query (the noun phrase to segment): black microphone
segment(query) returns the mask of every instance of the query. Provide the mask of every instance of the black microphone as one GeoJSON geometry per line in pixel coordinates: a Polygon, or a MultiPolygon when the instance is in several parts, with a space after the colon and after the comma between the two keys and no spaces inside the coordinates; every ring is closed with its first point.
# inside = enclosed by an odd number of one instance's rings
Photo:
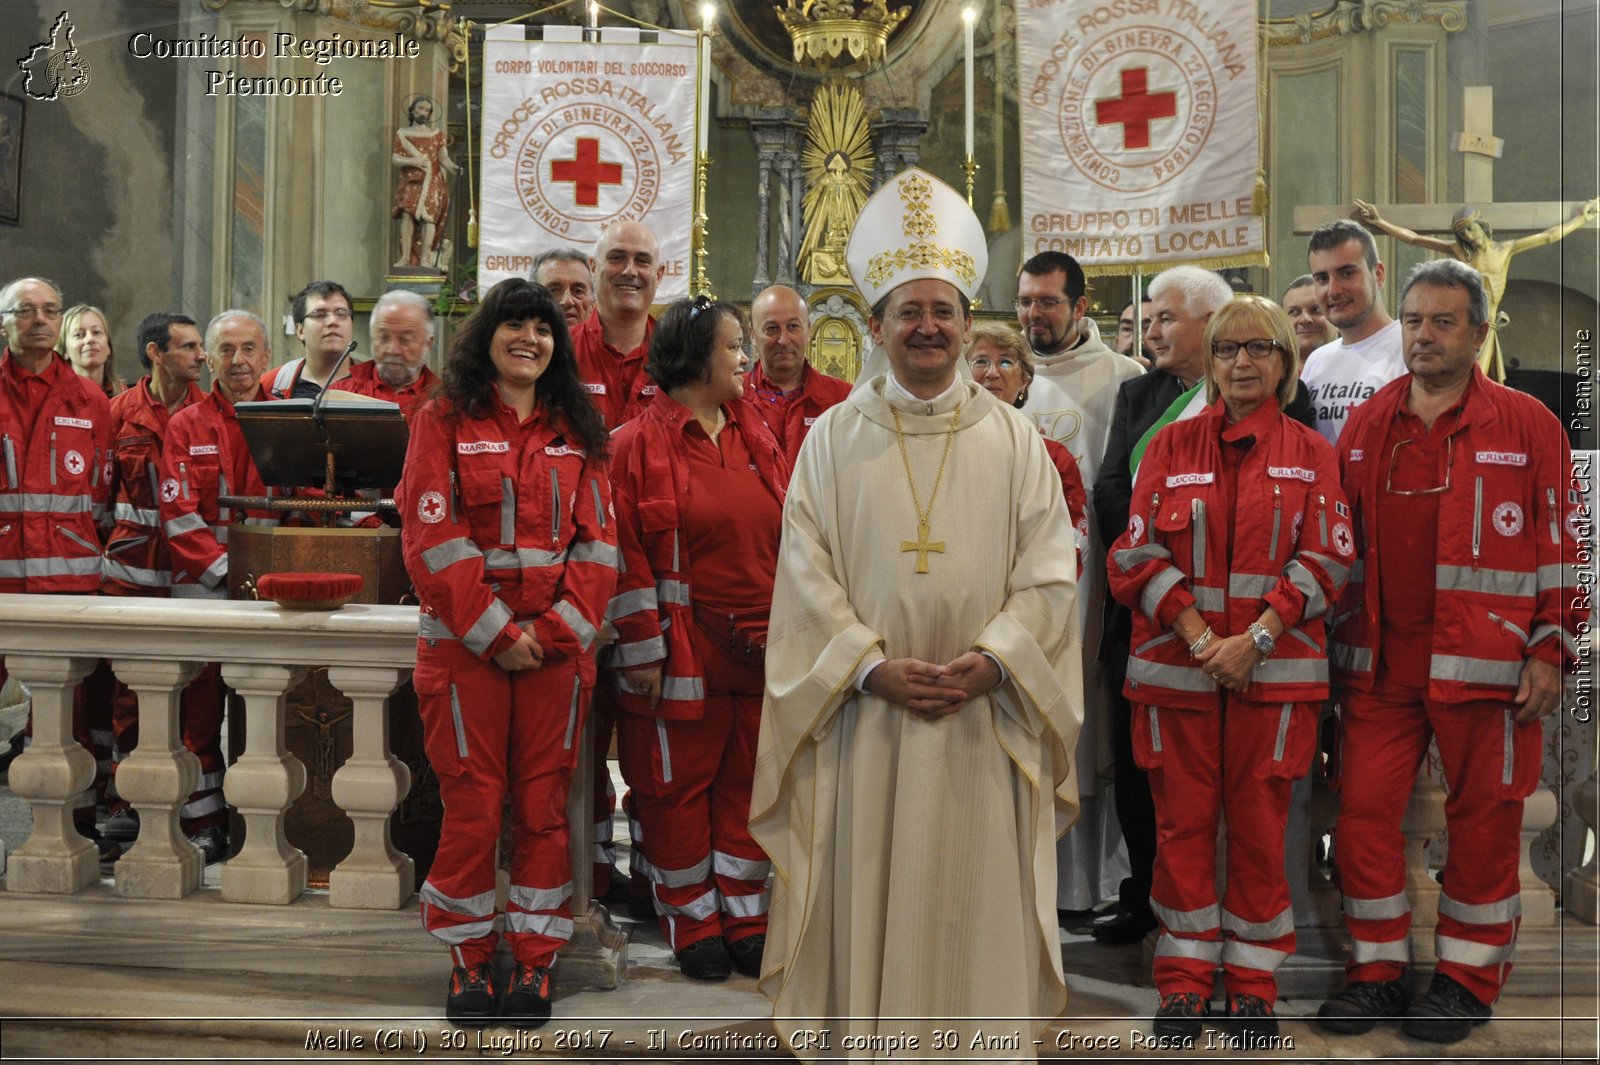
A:
{"type": "Polygon", "coordinates": [[[340,368],[350,356],[358,347],[357,341],[352,340],[342,354],[336,361],[328,377],[325,385],[314,400],[312,411],[312,415],[319,425],[322,425],[320,411],[328,391],[332,388],[340,368]]]}

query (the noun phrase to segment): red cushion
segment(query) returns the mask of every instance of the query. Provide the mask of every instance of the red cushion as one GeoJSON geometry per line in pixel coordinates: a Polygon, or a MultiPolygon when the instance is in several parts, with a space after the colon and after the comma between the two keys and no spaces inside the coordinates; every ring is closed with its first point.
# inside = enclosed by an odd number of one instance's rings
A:
{"type": "Polygon", "coordinates": [[[363,585],[363,579],[359,574],[290,572],[265,574],[257,578],[256,585],[259,596],[263,599],[278,601],[321,601],[345,599],[358,593],[363,585]]]}

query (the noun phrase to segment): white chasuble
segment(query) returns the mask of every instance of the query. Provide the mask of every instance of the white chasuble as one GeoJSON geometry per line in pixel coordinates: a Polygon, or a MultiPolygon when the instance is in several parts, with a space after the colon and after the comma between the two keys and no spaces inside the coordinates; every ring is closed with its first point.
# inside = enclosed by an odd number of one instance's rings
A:
{"type": "Polygon", "coordinates": [[[761,988],[774,1002],[775,1025],[801,1057],[888,1057],[902,1031],[921,1041],[913,1056],[935,1054],[936,1033],[956,1029],[962,1055],[1032,1061],[1033,1039],[1066,1003],[1055,910],[1056,840],[1078,813],[1072,754],[1082,716],[1074,556],[1060,482],[1031,421],[967,381],[932,405],[897,400],[910,468],[923,506],[928,507],[958,404],[961,414],[928,523],[927,573],[917,573],[918,518],[881,377],[823,415],[802,447],[786,503],[767,659],[767,686],[752,802],[752,831],[773,859],[776,875],[761,988]],[[853,686],[862,664],[886,656],[944,663],[974,648],[990,651],[1004,666],[1009,679],[949,717],[928,721],[853,686]],[[794,1045],[795,1031],[831,1027],[830,1049],[794,1045]],[[843,1046],[845,1035],[866,1040],[853,1049],[843,1046]]]}

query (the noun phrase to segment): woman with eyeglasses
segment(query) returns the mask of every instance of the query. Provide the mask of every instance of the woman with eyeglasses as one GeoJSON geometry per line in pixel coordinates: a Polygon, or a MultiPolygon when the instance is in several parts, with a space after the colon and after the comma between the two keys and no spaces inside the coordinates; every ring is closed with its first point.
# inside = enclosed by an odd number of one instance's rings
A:
{"type": "Polygon", "coordinates": [[[413,416],[402,482],[398,490],[404,560],[423,609],[414,678],[428,759],[438,778],[444,813],[437,856],[419,894],[424,928],[449,946],[452,963],[445,1016],[460,1025],[504,1023],[536,1028],[551,1017],[551,966],[573,929],[569,829],[565,809],[596,669],[591,649],[615,584],[618,556],[605,459],[609,439],[582,385],[562,311],[545,288],[519,278],[492,287],[453,340],[438,393],[413,416]],[[495,950],[496,849],[508,794],[513,818],[509,892],[503,926],[516,965],[510,985],[498,999],[490,966],[495,950]]]}
{"type": "Polygon", "coordinates": [[[114,373],[114,349],[105,313],[98,307],[86,304],[77,304],[67,310],[63,316],[58,348],[79,376],[87,378],[101,389],[109,399],[128,389],[128,383],[114,373]]]}
{"type": "MultiPolygon", "coordinates": [[[[1026,403],[1035,375],[1031,354],[1020,333],[1008,326],[993,324],[973,326],[966,357],[974,380],[1004,404],[1020,409],[1026,403]]],[[[1077,462],[1066,446],[1048,437],[1043,437],[1046,449],[1060,476],[1065,498],[1076,535],[1078,574],[1082,575],[1088,539],[1087,496],[1077,462]]]]}
{"type": "Polygon", "coordinates": [[[646,370],[661,389],[642,413],[616,431],[612,472],[624,566],[608,615],[619,635],[609,661],[617,691],[619,752],[647,853],[633,855],[634,872],[645,871],[661,930],[686,976],[722,980],[733,969],[757,977],[764,953],[770,864],[749,833],[748,819],[764,684],[764,658],[788,465],[775,438],[742,395],[746,332],[736,307],[702,297],[671,304],[651,337],[646,370]]]}
{"type": "Polygon", "coordinates": [[[1275,968],[1295,950],[1294,920],[1283,864],[1291,783],[1308,771],[1315,750],[1319,706],[1328,695],[1325,619],[1356,558],[1348,510],[1333,452],[1319,434],[1281,413],[1295,389],[1298,366],[1294,329],[1279,306],[1258,296],[1238,296],[1212,315],[1205,329],[1207,411],[1161,429],[1147,449],[1134,486],[1129,524],[1108,554],[1109,589],[1134,615],[1125,693],[1131,704],[1134,757],[1147,772],[1156,809],[1157,847],[1150,901],[1162,928],[1153,972],[1160,999],[1154,1026],[1159,1036],[1197,1036],[1208,1015],[1214,971],[1220,966],[1227,997],[1227,1026],[1237,1035],[1268,1036],[1277,1033],[1275,968]],[[1227,823],[1225,896],[1216,898],[1216,836],[1222,819],[1227,823]]]}

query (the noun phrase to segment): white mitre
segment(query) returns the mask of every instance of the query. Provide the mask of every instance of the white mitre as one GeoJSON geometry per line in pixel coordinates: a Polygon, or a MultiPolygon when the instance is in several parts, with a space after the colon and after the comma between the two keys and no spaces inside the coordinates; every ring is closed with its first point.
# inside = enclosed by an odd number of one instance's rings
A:
{"type": "MultiPolygon", "coordinates": [[[[959,192],[923,169],[912,167],[892,177],[870,197],[859,213],[846,248],[847,268],[869,309],[896,287],[916,279],[939,279],[956,287],[970,302],[985,279],[988,262],[987,238],[978,217],[959,192]]],[[[864,363],[856,383],[863,384],[887,370],[887,359],[876,346],[864,363]]],[[[969,376],[964,358],[959,365],[962,376],[969,376]]]]}
{"type": "Polygon", "coordinates": [[[986,274],[988,260],[987,239],[977,215],[957,191],[923,169],[912,167],[892,177],[865,203],[854,225],[845,254],[850,274],[868,307],[874,306],[893,289],[912,280],[931,278],[950,282],[970,300],[975,296],[986,274]]]}

